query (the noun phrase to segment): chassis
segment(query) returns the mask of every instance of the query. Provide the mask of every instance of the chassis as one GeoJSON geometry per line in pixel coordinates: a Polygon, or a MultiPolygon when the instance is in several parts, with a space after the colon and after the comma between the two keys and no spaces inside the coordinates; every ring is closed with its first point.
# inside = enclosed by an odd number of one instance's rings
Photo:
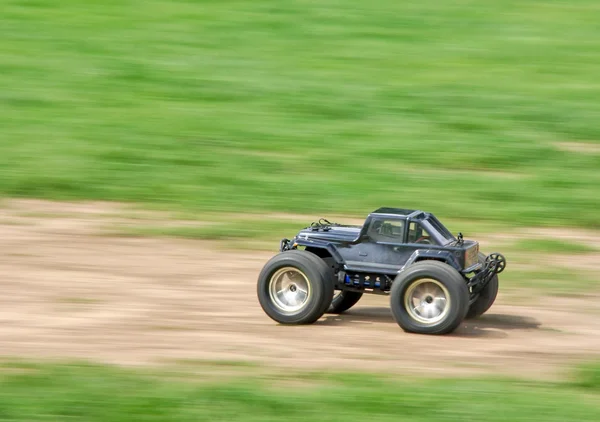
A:
{"type": "Polygon", "coordinates": [[[362,226],[337,224],[322,219],[301,230],[291,239],[286,238],[281,241],[279,253],[266,263],[258,278],[257,294],[260,304],[268,316],[282,324],[312,324],[325,313],[341,313],[352,307],[366,293],[389,295],[391,310],[396,321],[405,331],[426,334],[443,334],[455,330],[463,319],[476,317],[484,313],[492,306],[498,292],[498,275],[506,268],[506,258],[497,252],[486,256],[479,251],[479,242],[472,240],[465,240],[460,232],[456,237],[432,214],[424,211],[393,208],[379,208],[368,215],[362,226]]]}

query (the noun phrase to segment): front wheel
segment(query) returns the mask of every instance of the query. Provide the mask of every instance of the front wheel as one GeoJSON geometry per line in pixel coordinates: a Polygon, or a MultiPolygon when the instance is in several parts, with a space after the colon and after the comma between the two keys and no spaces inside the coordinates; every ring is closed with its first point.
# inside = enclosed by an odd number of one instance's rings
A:
{"type": "Polygon", "coordinates": [[[390,294],[391,310],[395,320],[405,332],[424,334],[446,334],[455,330],[463,320],[468,310],[469,302],[469,292],[465,281],[458,271],[443,262],[429,260],[413,264],[398,275],[394,281],[390,294]]]}

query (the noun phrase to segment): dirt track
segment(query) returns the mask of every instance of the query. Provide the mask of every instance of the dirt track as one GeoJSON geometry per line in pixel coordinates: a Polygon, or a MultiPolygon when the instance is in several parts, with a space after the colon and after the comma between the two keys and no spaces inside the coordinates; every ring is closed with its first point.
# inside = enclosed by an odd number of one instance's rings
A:
{"type": "Polygon", "coordinates": [[[188,359],[207,359],[242,360],[300,368],[353,369],[441,373],[469,373],[487,371],[545,376],[553,374],[554,365],[600,355],[600,309],[598,296],[581,299],[538,298],[529,305],[511,305],[502,294],[489,314],[476,322],[466,322],[454,335],[442,337],[410,335],[401,331],[390,316],[386,297],[368,297],[344,316],[326,316],[313,326],[290,327],[278,326],[264,315],[256,300],[255,281],[260,268],[273,253],[222,251],[210,242],[119,237],[102,234],[102,228],[120,222],[118,208],[102,204],[71,205],[20,200],[0,210],[0,277],[2,288],[0,299],[0,354],[4,357],[80,358],[120,364],[153,364],[188,359]]]}

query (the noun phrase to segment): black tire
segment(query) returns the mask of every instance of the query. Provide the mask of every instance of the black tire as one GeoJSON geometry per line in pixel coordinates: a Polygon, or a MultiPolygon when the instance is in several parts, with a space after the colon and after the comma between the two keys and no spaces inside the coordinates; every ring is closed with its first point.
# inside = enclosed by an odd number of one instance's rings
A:
{"type": "Polygon", "coordinates": [[[331,305],[334,289],[332,270],[326,264],[322,259],[311,253],[304,251],[293,250],[280,253],[272,258],[266,263],[258,277],[257,294],[260,305],[266,314],[272,319],[282,324],[311,324],[318,320],[331,305]],[[295,277],[301,276],[300,282],[307,284],[307,297],[301,308],[291,311],[287,311],[283,308],[283,304],[277,302],[276,293],[271,293],[271,284],[273,276],[277,276],[277,272],[289,267],[296,272],[295,277]]]}
{"type": "MultiPolygon", "coordinates": [[[[470,307],[466,315],[466,319],[471,319],[479,317],[489,310],[495,301],[498,293],[499,285],[499,279],[497,273],[479,294],[479,296],[476,300],[470,307]]],[[[485,261],[486,256],[480,252],[479,255],[479,262],[483,264],[485,261]]]]}
{"type": "MultiPolygon", "coordinates": [[[[450,266],[438,261],[429,260],[415,263],[399,274],[394,281],[390,294],[391,310],[395,320],[405,332],[424,334],[446,334],[455,330],[463,320],[468,310],[469,304],[469,292],[465,280],[460,273],[450,266]],[[411,295],[410,291],[425,282],[426,279],[432,280],[427,282],[446,297],[445,302],[445,307],[439,316],[439,320],[426,321],[418,319],[416,308],[409,311],[407,307],[407,293],[411,295]]],[[[431,303],[435,300],[430,293],[425,293],[426,298],[423,303],[431,303]]]]}
{"type": "Polygon", "coordinates": [[[356,304],[360,300],[363,295],[363,292],[344,291],[340,291],[340,293],[334,296],[331,305],[327,311],[327,313],[336,314],[340,314],[346,311],[356,304]]]}

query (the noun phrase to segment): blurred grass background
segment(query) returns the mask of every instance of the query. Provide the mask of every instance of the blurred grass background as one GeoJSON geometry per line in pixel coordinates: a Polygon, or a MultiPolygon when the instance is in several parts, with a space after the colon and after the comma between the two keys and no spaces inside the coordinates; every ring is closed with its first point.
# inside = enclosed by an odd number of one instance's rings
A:
{"type": "Polygon", "coordinates": [[[118,0],[96,1],[5,0],[0,15],[0,192],[3,196],[130,201],[192,213],[225,212],[253,212],[332,213],[361,216],[382,205],[424,208],[445,218],[489,221],[503,224],[599,226],[600,166],[600,38],[596,27],[600,17],[600,3],[592,0],[546,1],[423,0],[419,2],[310,0],[210,1],[118,0]]]}
{"type": "Polygon", "coordinates": [[[393,380],[389,377],[360,374],[323,373],[319,376],[302,374],[236,377],[224,382],[205,381],[202,376],[179,372],[156,374],[91,365],[12,365],[12,372],[0,373],[0,417],[8,421],[55,420],[86,421],[208,421],[221,420],[250,422],[319,420],[324,421],[428,421],[433,419],[449,421],[523,421],[542,420],[546,422],[583,421],[596,422],[600,417],[599,365],[591,364],[578,371],[571,380],[558,382],[505,379],[471,379],[393,380]]]}
{"type": "MultiPolygon", "coordinates": [[[[235,213],[290,213],[297,222],[300,214],[363,216],[381,205],[427,209],[457,229],[544,225],[600,228],[600,36],[600,3],[592,0],[495,0],[418,1],[298,0],[173,0],[3,0],[0,9],[0,196],[67,200],[94,199],[130,202],[192,215],[227,213],[217,224],[129,228],[135,234],[156,234],[215,239],[264,238],[264,234],[297,229],[291,222],[274,219],[251,223],[235,213]]],[[[170,421],[203,420],[253,421],[291,420],[424,420],[599,421],[599,366],[586,366],[572,382],[534,382],[470,379],[393,383],[363,376],[294,381],[286,388],[273,388],[274,380],[245,380],[211,385],[103,367],[58,365],[9,366],[0,370],[0,420],[170,421]]],[[[509,286],[544,288],[563,294],[598,286],[597,273],[543,264],[525,266],[539,254],[593,254],[596,246],[545,239],[518,238],[509,244],[523,268],[508,275],[509,286]]]]}

